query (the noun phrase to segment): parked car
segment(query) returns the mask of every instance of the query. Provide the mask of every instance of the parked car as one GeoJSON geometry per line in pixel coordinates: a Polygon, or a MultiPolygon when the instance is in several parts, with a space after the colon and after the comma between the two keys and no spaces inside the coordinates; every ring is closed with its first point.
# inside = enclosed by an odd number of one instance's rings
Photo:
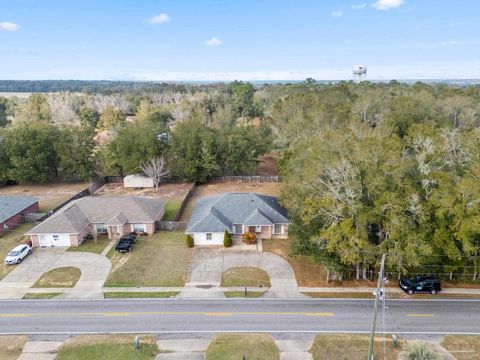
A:
{"type": "Polygon", "coordinates": [[[423,275],[421,276],[417,276],[410,278],[402,279],[399,281],[399,285],[407,294],[411,295],[417,292],[428,292],[433,295],[441,291],[441,284],[439,279],[434,276],[423,275]]]}
{"type": "Polygon", "coordinates": [[[5,264],[19,264],[26,256],[30,255],[32,251],[30,246],[26,244],[17,245],[14,249],[9,252],[5,259],[5,264]]]}
{"type": "Polygon", "coordinates": [[[115,250],[119,252],[127,252],[131,251],[132,248],[136,240],[136,239],[135,235],[127,235],[121,237],[115,247],[115,250]]]}

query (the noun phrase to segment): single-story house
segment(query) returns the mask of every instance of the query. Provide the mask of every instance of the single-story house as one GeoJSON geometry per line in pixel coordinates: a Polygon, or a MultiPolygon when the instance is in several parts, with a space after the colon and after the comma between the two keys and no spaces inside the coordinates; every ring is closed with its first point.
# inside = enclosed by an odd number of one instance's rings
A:
{"type": "Polygon", "coordinates": [[[25,215],[29,213],[35,213],[39,212],[39,207],[38,198],[33,197],[15,196],[8,196],[0,195],[0,235],[5,231],[11,229],[17,225],[23,223],[25,219],[25,215]]]}
{"type": "Polygon", "coordinates": [[[186,233],[192,235],[195,245],[219,245],[223,244],[224,234],[225,230],[230,233],[235,237],[239,237],[243,234],[249,232],[255,233],[258,238],[287,238],[289,221],[287,212],[279,203],[275,197],[251,193],[225,193],[220,195],[205,197],[198,200],[193,210],[191,218],[187,225],[186,233]]]}
{"type": "Polygon", "coordinates": [[[136,196],[90,196],[75,200],[66,205],[44,221],[26,233],[31,239],[34,246],[79,246],[87,234],[105,234],[110,239],[116,239],[132,232],[152,234],[156,231],[156,222],[162,219],[165,209],[165,200],[136,196]]]}
{"type": "Polygon", "coordinates": [[[131,174],[133,175],[128,175],[124,177],[123,181],[125,189],[126,188],[153,188],[154,186],[153,180],[149,177],[145,176],[141,174],[131,174]]]}

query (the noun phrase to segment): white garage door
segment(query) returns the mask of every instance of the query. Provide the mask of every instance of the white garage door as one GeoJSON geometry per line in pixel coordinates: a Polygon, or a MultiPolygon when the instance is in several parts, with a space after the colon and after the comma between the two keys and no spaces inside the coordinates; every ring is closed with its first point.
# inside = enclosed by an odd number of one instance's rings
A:
{"type": "Polygon", "coordinates": [[[71,244],[70,238],[69,234],[47,234],[45,235],[40,235],[39,239],[40,245],[41,246],[49,247],[54,246],[70,246],[71,244]]]}
{"type": "Polygon", "coordinates": [[[194,244],[197,245],[223,245],[224,233],[222,232],[214,232],[212,233],[195,233],[193,234],[194,240],[194,244]]]}

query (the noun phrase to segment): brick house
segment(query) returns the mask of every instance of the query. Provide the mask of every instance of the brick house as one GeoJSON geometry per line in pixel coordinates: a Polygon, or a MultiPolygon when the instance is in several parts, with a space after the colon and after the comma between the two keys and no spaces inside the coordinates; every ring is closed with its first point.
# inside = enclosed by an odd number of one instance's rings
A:
{"type": "Polygon", "coordinates": [[[237,239],[247,232],[255,233],[258,239],[263,239],[272,238],[281,239],[288,238],[288,231],[289,221],[287,211],[280,205],[275,197],[251,193],[226,193],[218,195],[206,197],[199,199],[196,204],[189,222],[188,223],[186,233],[192,235],[195,245],[222,245],[225,230],[233,235],[233,239],[237,239]]]}
{"type": "Polygon", "coordinates": [[[39,212],[39,207],[38,198],[33,197],[15,196],[6,196],[2,195],[0,198],[0,235],[6,230],[10,230],[17,226],[25,221],[25,215],[29,213],[35,213],[39,212]]]}
{"type": "Polygon", "coordinates": [[[132,196],[91,196],[75,200],[66,205],[44,221],[25,234],[30,236],[34,246],[80,246],[86,235],[95,233],[107,235],[109,239],[114,240],[132,232],[154,234],[156,227],[156,222],[162,219],[165,209],[165,201],[148,197],[132,196]]]}

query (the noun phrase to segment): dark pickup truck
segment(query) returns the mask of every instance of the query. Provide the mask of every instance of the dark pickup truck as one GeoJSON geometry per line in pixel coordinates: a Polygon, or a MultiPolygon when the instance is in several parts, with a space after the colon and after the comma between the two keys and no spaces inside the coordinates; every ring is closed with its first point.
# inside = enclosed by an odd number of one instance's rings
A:
{"type": "Polygon", "coordinates": [[[136,236],[134,235],[127,235],[121,237],[115,247],[115,250],[119,252],[129,252],[132,248],[136,240],[136,236]]]}

